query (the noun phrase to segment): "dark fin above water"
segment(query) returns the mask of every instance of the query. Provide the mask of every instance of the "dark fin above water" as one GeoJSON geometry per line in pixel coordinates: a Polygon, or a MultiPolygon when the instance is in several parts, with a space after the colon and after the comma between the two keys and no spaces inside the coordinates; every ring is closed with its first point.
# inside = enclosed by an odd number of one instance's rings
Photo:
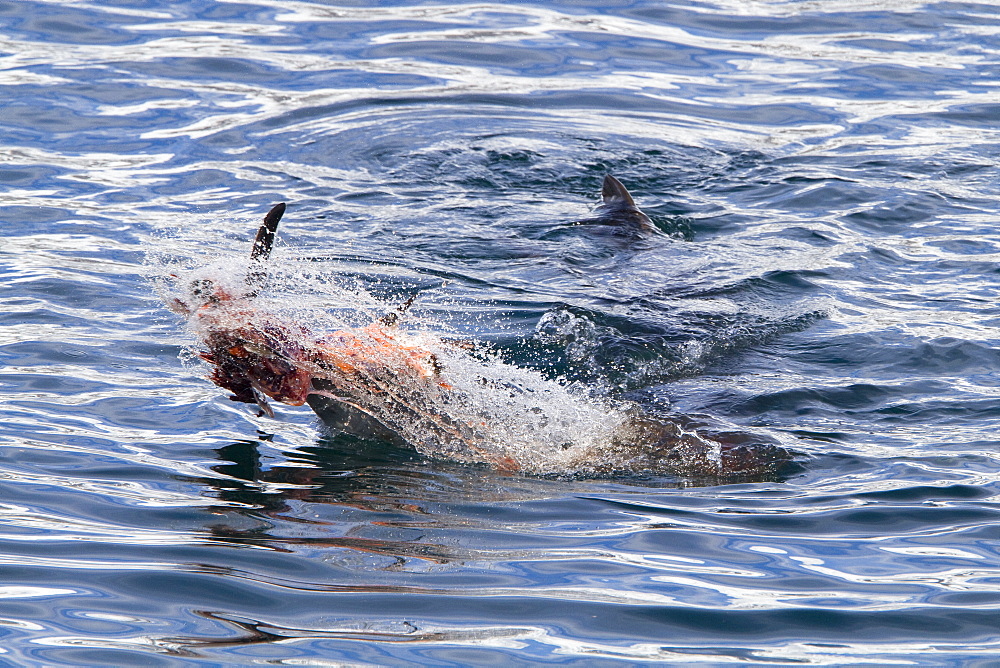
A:
{"type": "Polygon", "coordinates": [[[251,261],[266,261],[270,254],[272,249],[276,230],[279,222],[286,209],[286,204],[282,202],[275,205],[266,215],[262,224],[257,233],[251,253],[251,261]]]}
{"type": "Polygon", "coordinates": [[[596,211],[602,222],[632,226],[639,228],[656,229],[649,217],[637,207],[632,196],[626,188],[617,178],[609,174],[604,177],[602,188],[602,203],[598,206],[596,211]]]}
{"type": "Polygon", "coordinates": [[[622,183],[612,175],[608,174],[604,179],[602,189],[603,204],[606,206],[614,206],[620,208],[628,207],[633,208],[637,208],[631,195],[622,183]]]}
{"type": "Polygon", "coordinates": [[[248,274],[246,280],[248,285],[251,289],[249,296],[255,296],[262,286],[266,274],[262,265],[268,259],[273,247],[277,227],[286,208],[286,204],[282,202],[274,206],[266,215],[263,222],[258,231],[252,247],[250,260],[253,268],[248,274]]]}

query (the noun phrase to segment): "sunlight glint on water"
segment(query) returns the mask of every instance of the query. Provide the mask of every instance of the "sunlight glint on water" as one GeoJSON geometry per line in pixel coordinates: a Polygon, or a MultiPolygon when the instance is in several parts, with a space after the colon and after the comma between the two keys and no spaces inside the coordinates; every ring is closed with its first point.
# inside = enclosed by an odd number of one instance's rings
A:
{"type": "Polygon", "coordinates": [[[997,351],[997,12],[989,3],[772,2],[339,5],[322,2],[77,3],[25,0],[0,5],[0,304],[0,598],[0,656],[15,665],[331,663],[382,665],[721,663],[991,665],[997,658],[997,351]],[[196,335],[163,306],[176,279],[200,268],[239,285],[251,237],[263,212],[280,200],[290,205],[258,307],[322,334],[369,325],[417,293],[403,329],[433,344],[473,415],[491,414],[487,442],[531,471],[577,475],[525,475],[445,449],[423,429],[407,434],[417,448],[360,438],[324,426],[308,408],[276,405],[272,420],[208,382],[196,335]],[[797,461],[769,478],[726,479],[657,468],[657,459],[557,446],[562,440],[601,442],[600,429],[634,409],[725,446],[793,449],[797,461]],[[624,182],[660,232],[632,236],[592,222],[602,179],[609,172],[624,182]],[[471,351],[426,340],[476,341],[471,351]]]}

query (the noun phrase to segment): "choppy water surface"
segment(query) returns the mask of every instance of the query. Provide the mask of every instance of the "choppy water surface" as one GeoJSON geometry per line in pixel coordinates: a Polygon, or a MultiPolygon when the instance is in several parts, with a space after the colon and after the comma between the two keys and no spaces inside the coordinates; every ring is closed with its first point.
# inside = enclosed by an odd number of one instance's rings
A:
{"type": "Polygon", "coordinates": [[[0,2],[0,178],[2,182],[0,444],[0,661],[13,665],[319,664],[390,665],[695,663],[808,664],[971,664],[1000,661],[997,335],[1000,13],[993,3],[750,2],[352,5],[301,1],[85,2],[0,2]],[[500,381],[514,375],[790,448],[797,462],[765,479],[688,478],[661,473],[610,477],[511,475],[329,431],[305,408],[280,407],[273,421],[227,399],[191,357],[193,338],[160,297],[167,274],[207,264],[237,266],[260,216],[276,201],[288,201],[268,303],[336,318],[375,313],[419,290],[413,323],[488,344],[500,381]],[[587,223],[606,172],[625,182],[659,231],[634,235],[587,223]]]}

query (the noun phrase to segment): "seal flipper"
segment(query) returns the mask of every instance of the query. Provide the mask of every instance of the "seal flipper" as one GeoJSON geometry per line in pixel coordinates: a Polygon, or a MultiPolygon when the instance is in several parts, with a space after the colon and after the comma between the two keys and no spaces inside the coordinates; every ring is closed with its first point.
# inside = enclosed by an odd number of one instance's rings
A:
{"type": "Polygon", "coordinates": [[[637,207],[632,196],[622,183],[609,173],[604,179],[602,187],[602,202],[596,210],[603,222],[620,224],[649,229],[656,229],[649,217],[637,207]]]}
{"type": "Polygon", "coordinates": [[[398,323],[401,316],[406,312],[416,299],[420,293],[414,293],[400,306],[395,311],[385,314],[382,318],[378,319],[380,323],[386,326],[394,326],[398,323]]]}
{"type": "Polygon", "coordinates": [[[253,269],[247,274],[246,281],[250,289],[248,296],[254,297],[262,286],[265,274],[262,264],[268,259],[273,247],[276,229],[286,208],[286,204],[282,202],[274,206],[266,215],[262,224],[259,228],[252,247],[250,259],[253,269]]]}

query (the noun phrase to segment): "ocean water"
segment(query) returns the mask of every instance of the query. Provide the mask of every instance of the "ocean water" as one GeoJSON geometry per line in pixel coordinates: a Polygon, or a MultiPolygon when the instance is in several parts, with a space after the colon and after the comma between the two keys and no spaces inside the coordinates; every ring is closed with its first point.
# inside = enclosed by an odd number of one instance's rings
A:
{"type": "Polygon", "coordinates": [[[472,4],[190,0],[184,2],[15,0],[0,8],[0,665],[206,665],[997,665],[1000,661],[998,282],[1000,275],[1000,10],[995,3],[736,0],[472,4]],[[411,325],[480,343],[499,402],[506,381],[581,393],[788,449],[795,460],[768,476],[694,477],[654,470],[595,476],[557,468],[538,475],[510,472],[335,432],[304,407],[277,406],[272,420],[211,384],[191,330],[164,303],[173,274],[205,268],[238,276],[260,217],[279,200],[287,202],[266,303],[314,321],[365,323],[416,293],[411,325]],[[624,182],[658,229],[640,234],[588,222],[608,172],[624,182]]]}

